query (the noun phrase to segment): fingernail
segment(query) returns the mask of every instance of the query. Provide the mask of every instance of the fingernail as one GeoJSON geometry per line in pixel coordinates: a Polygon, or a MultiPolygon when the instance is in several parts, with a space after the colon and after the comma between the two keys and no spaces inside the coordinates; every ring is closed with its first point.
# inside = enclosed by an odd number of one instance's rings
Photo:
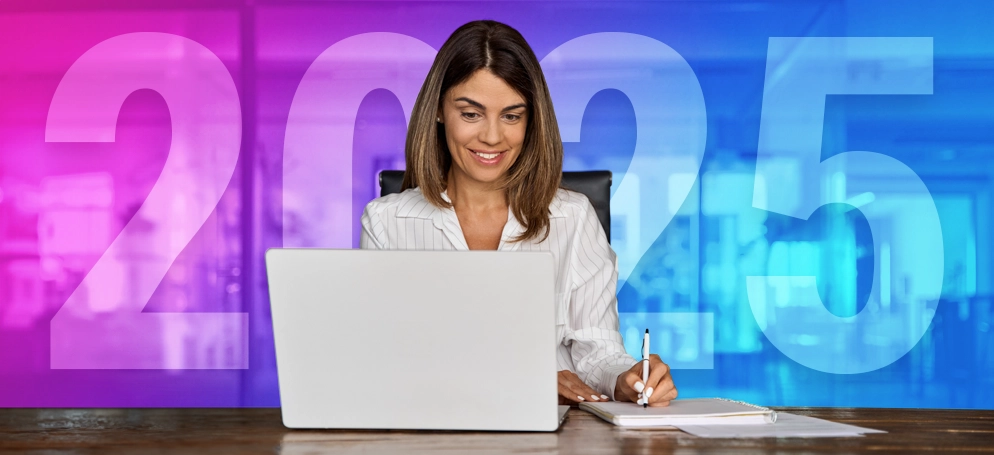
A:
{"type": "Polygon", "coordinates": [[[578,400],[581,401],[585,401],[585,399],[581,396],[577,396],[578,400]]]}
{"type": "Polygon", "coordinates": [[[650,387],[646,390],[646,394],[645,392],[647,398],[651,397],[651,396],[653,392],[653,388],[651,387],[650,387]]]}
{"type": "Polygon", "coordinates": [[[609,397],[605,395],[601,394],[603,395],[600,395],[600,398],[604,400],[609,400],[609,397]]]}
{"type": "Polygon", "coordinates": [[[641,405],[643,405],[645,402],[643,398],[639,398],[639,399],[636,404],[641,405]]]}
{"type": "Polygon", "coordinates": [[[644,390],[644,384],[641,382],[636,382],[634,386],[635,390],[640,393],[644,390]]]}
{"type": "Polygon", "coordinates": [[[594,395],[593,396],[592,394],[591,399],[596,401],[599,400],[598,396],[594,395]]]}

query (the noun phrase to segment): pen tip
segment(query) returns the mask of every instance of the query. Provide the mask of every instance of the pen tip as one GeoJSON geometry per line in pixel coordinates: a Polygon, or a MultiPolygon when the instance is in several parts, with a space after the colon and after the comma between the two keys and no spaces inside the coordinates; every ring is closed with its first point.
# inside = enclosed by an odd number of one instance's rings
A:
{"type": "Polygon", "coordinates": [[[645,331],[646,334],[649,334],[649,330],[648,327],[645,331]]]}

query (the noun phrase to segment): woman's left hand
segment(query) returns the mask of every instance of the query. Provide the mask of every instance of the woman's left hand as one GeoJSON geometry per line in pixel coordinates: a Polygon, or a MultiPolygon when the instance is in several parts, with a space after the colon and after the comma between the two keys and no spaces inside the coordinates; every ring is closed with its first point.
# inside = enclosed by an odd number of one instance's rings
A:
{"type": "Polygon", "coordinates": [[[604,401],[608,401],[609,397],[598,393],[592,388],[586,384],[574,373],[568,370],[562,370],[557,373],[559,400],[559,405],[566,405],[577,406],[580,402],[589,401],[593,402],[604,401]]]}
{"type": "Polygon", "coordinates": [[[677,390],[674,386],[668,365],[663,362],[657,354],[651,354],[649,360],[649,374],[648,379],[643,385],[642,378],[642,361],[638,362],[618,377],[615,390],[615,400],[637,402],[639,398],[639,394],[645,390],[649,406],[668,406],[670,401],[677,397],[677,390]]]}

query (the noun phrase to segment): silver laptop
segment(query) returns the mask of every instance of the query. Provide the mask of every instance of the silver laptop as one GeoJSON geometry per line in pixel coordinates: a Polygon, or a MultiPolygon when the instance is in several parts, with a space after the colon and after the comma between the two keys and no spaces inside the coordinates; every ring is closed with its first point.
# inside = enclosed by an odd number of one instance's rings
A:
{"type": "Polygon", "coordinates": [[[266,258],[283,422],[288,428],[316,428],[555,431],[568,408],[557,406],[553,261],[548,252],[469,252],[300,249],[269,249],[266,258]]]}

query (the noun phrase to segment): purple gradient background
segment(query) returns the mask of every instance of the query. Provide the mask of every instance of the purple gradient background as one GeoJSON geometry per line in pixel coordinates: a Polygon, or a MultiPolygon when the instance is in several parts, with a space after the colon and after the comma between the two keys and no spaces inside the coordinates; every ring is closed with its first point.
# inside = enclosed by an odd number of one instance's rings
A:
{"type": "MultiPolygon", "coordinates": [[[[277,405],[278,399],[261,255],[266,247],[282,245],[267,223],[278,223],[281,212],[281,156],[289,104],[305,70],[324,49],[347,37],[373,31],[390,31],[416,37],[437,49],[454,28],[472,19],[491,18],[516,26],[529,40],[539,58],[567,40],[589,33],[619,29],[610,23],[630,23],[634,7],[613,8],[600,3],[515,3],[511,9],[507,3],[347,2],[305,6],[258,6],[250,13],[202,8],[157,9],[155,5],[117,10],[58,11],[72,7],[55,2],[43,7],[51,12],[19,11],[16,5],[0,17],[0,67],[5,77],[0,85],[0,131],[4,140],[0,155],[2,186],[8,197],[0,222],[12,234],[4,241],[5,255],[37,255],[37,214],[16,204],[36,204],[47,177],[94,175],[112,180],[113,202],[100,213],[110,217],[112,228],[96,240],[76,231],[67,238],[93,244],[89,251],[61,254],[54,275],[41,272],[29,293],[43,293],[45,304],[27,309],[20,326],[0,330],[0,406],[204,406],[277,405]],[[148,89],[133,93],[121,107],[115,143],[45,143],[45,121],[56,86],[75,60],[90,48],[107,39],[132,32],[162,32],[184,36],[203,45],[219,57],[233,77],[242,102],[245,143],[233,178],[215,211],[177,259],[145,307],[144,312],[250,312],[250,367],[245,370],[62,370],[49,368],[49,321],[146,198],[164,164],[171,137],[168,112],[161,96],[148,89]],[[244,170],[246,160],[257,161],[251,172],[244,170]],[[256,187],[249,189],[242,182],[255,178],[256,187]],[[242,264],[253,273],[243,277],[242,264]]],[[[401,165],[405,121],[396,101],[387,91],[374,91],[364,101],[357,116],[354,156],[377,155],[377,161],[357,159],[353,165],[353,222],[374,191],[367,177],[375,168],[401,165]]],[[[654,36],[675,47],[687,41],[678,32],[654,36]]],[[[4,320],[15,321],[19,309],[7,308],[4,320]]],[[[61,220],[69,230],[79,219],[70,217],[61,220]]],[[[667,30],[663,23],[646,24],[654,30],[667,30]]]]}
{"type": "MultiPolygon", "coordinates": [[[[291,101],[309,65],[330,46],[356,34],[388,31],[415,37],[437,50],[453,29],[470,20],[489,18],[505,22],[522,32],[540,59],[565,42],[595,32],[627,32],[649,36],[675,49],[695,71],[707,103],[708,157],[737,172],[752,173],[756,143],[768,37],[775,36],[936,36],[936,60],[986,63],[986,79],[937,64],[936,96],[946,120],[963,138],[989,127],[990,86],[991,36],[987,3],[963,1],[960,8],[934,1],[913,12],[901,2],[875,1],[747,2],[424,2],[126,1],[86,1],[0,1],[0,280],[0,407],[192,407],[279,406],[279,400],[262,253],[284,244],[283,152],[291,101]],[[150,90],[135,91],[124,103],[117,122],[115,143],[46,143],[46,118],[59,82],[79,56],[104,40],[133,32],[162,32],[190,38],[215,53],[232,77],[241,102],[241,149],[232,178],[211,215],[181,252],[143,309],[145,313],[248,313],[248,368],[231,368],[231,363],[214,360],[226,333],[188,333],[170,351],[172,369],[52,369],[49,323],[122,229],[131,222],[162,172],[172,139],[171,118],[162,95],[150,90]],[[949,90],[961,98],[941,98],[949,90]]],[[[681,396],[721,395],[773,405],[928,406],[955,407],[991,406],[990,365],[982,338],[967,346],[974,357],[954,357],[961,349],[927,341],[895,367],[859,377],[812,373],[791,363],[762,340],[744,300],[729,308],[708,300],[700,275],[705,255],[671,233],[660,235],[658,245],[684,254],[675,262],[690,263],[688,298],[669,305],[632,279],[619,293],[620,305],[630,313],[714,312],[715,369],[681,376],[681,396]],[[967,381],[934,374],[936,353],[966,365],[967,381]]],[[[356,226],[363,206],[376,195],[375,171],[401,167],[405,125],[402,106],[391,93],[378,89],[365,96],[355,116],[350,196],[353,217],[335,224],[356,226]]],[[[631,158],[635,135],[631,105],[615,93],[597,94],[584,114],[582,141],[567,145],[567,169],[583,169],[591,163],[623,174],[631,158]]],[[[905,128],[924,130],[936,123],[931,111],[914,104],[907,112],[869,111],[905,128]]],[[[929,186],[954,173],[923,159],[924,153],[902,157],[917,173],[934,169],[929,186]]],[[[161,346],[163,334],[108,334],[110,342],[126,346],[136,338],[161,346]]],[[[711,228],[697,213],[672,225],[706,237],[711,228]]],[[[980,271],[974,295],[991,295],[989,267],[980,271]]],[[[648,254],[635,270],[664,269],[662,258],[648,254]]],[[[978,246],[977,263],[990,264],[989,243],[978,246]]],[[[888,130],[877,129],[871,136],[886,144],[888,130]]],[[[972,135],[989,142],[988,132],[972,135]]],[[[985,168],[979,160],[969,168],[985,168]]]]}
{"type": "MultiPolygon", "coordinates": [[[[72,216],[63,219],[70,238],[90,238],[93,244],[89,251],[65,255],[52,273],[40,272],[43,280],[28,292],[43,294],[42,304],[29,327],[10,327],[16,309],[6,308],[0,341],[0,406],[229,406],[239,403],[241,371],[50,370],[48,321],[149,194],[165,162],[171,135],[170,118],[161,96],[147,89],[133,93],[121,108],[115,143],[45,143],[45,122],[55,89],[72,63],[91,47],[108,38],[135,31],[153,31],[181,35],[199,42],[220,57],[236,82],[240,74],[239,15],[235,12],[167,12],[124,11],[113,12],[16,13],[0,15],[0,72],[5,76],[0,86],[0,136],[4,137],[0,161],[7,202],[0,210],[0,220],[8,234],[3,244],[5,257],[38,255],[37,219],[30,216],[30,207],[10,206],[40,204],[39,188],[48,177],[98,173],[113,180],[113,203],[100,212],[111,217],[109,233],[93,236],[74,231],[80,227],[72,216]]],[[[144,312],[200,311],[219,312],[237,309],[238,301],[225,301],[218,292],[197,293],[198,287],[184,276],[207,264],[240,259],[241,244],[224,239],[223,229],[238,229],[241,222],[239,169],[212,215],[183,251],[149,301],[144,312]]],[[[223,290],[224,276],[214,281],[223,290]]]]}

